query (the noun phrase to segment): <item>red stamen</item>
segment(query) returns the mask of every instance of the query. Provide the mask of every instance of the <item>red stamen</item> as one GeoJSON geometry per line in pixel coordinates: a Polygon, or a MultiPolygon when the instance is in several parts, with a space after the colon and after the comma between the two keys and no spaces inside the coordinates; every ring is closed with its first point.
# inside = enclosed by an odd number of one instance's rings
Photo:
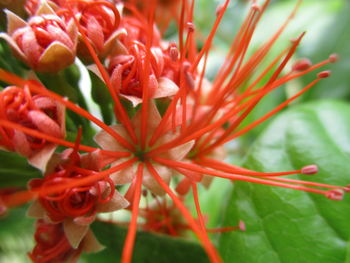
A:
{"type": "Polygon", "coordinates": [[[129,227],[127,235],[125,240],[124,245],[122,256],[122,263],[127,263],[131,262],[132,257],[132,253],[135,239],[137,223],[138,214],[139,210],[139,206],[141,195],[142,184],[143,170],[143,163],[140,163],[138,167],[136,178],[135,189],[132,206],[132,216],[129,227]]]}

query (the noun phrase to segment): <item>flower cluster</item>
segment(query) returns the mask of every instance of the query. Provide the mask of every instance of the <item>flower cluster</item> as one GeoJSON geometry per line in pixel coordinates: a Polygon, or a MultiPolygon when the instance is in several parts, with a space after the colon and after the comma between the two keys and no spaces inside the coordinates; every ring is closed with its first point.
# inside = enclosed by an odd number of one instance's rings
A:
{"type": "MultiPolygon", "coordinates": [[[[213,177],[225,178],[231,181],[244,181],[294,189],[320,194],[339,201],[349,188],[280,178],[285,175],[317,173],[317,166],[311,165],[292,171],[276,173],[260,173],[224,162],[226,156],[224,145],[249,131],[282,109],[322,79],[331,75],[329,71],[321,71],[313,82],[261,118],[242,128],[242,123],[262,98],[285,83],[338,60],[335,55],[315,65],[305,59],[298,61],[288,70],[288,65],[302,38],[302,34],[263,70],[258,68],[293,16],[295,9],[275,34],[249,57],[247,50],[257,25],[268,4],[268,0],[260,6],[254,2],[213,82],[204,78],[207,60],[217,28],[229,4],[228,0],[217,9],[215,23],[201,50],[197,49],[193,19],[193,1],[161,1],[159,9],[155,1],[135,1],[79,0],[73,1],[27,0],[25,8],[30,18],[26,20],[7,10],[7,33],[0,34],[7,42],[16,56],[30,68],[28,76],[35,80],[25,80],[1,69],[0,80],[12,85],[0,91],[0,144],[3,150],[16,152],[28,158],[29,163],[42,170],[43,178],[30,180],[27,200],[34,199],[27,215],[37,218],[36,246],[29,255],[34,262],[46,263],[76,261],[82,251],[93,252],[101,248],[89,227],[102,213],[125,209],[131,211],[131,218],[121,262],[130,262],[137,228],[178,236],[191,228],[199,238],[212,262],[221,262],[220,256],[207,236],[208,231],[198,200],[198,184],[208,187],[213,177]],[[82,102],[78,105],[44,87],[40,82],[40,77],[59,74],[73,63],[78,57],[100,85],[92,87],[99,94],[107,94],[108,100],[100,102],[101,109],[109,109],[113,114],[114,124],[110,125],[90,113],[82,102]],[[74,113],[99,127],[89,145],[82,144],[82,129],[78,128],[76,142],[66,141],[65,108],[68,114],[74,113]],[[169,13],[178,16],[179,38],[178,43],[166,41],[162,33],[169,23],[169,13]],[[185,205],[184,198],[192,192],[198,218],[193,217],[185,205]],[[140,199],[154,198],[154,204],[143,206],[140,199]],[[56,150],[56,146],[64,146],[65,150],[56,150]],[[142,192],[152,193],[147,198],[142,192]],[[120,194],[117,189],[121,189],[126,193],[120,194]],[[145,223],[140,223],[139,217],[144,219],[145,223]],[[162,12],[166,6],[169,12],[162,12]],[[162,26],[158,31],[157,22],[162,26]],[[167,205],[171,198],[171,208],[167,205]]],[[[24,201],[11,194],[0,201],[0,209],[4,210],[24,201]]],[[[238,227],[226,227],[212,231],[245,230],[244,223],[240,222],[238,227]]]]}

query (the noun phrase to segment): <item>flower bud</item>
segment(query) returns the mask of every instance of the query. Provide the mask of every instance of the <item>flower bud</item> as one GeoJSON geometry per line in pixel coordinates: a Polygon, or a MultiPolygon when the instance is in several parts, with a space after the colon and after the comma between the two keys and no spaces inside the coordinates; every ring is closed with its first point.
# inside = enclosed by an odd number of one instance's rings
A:
{"type": "Polygon", "coordinates": [[[7,33],[1,33],[0,37],[6,40],[18,57],[26,63],[33,69],[40,72],[48,72],[55,73],[67,67],[74,62],[77,36],[77,31],[73,21],[71,21],[67,24],[60,19],[48,5],[42,5],[42,8],[38,10],[37,15],[30,18],[28,22],[26,22],[12,12],[7,11],[8,27],[7,33]]]}
{"type": "MultiPolygon", "coordinates": [[[[64,138],[65,132],[64,107],[48,98],[40,95],[36,95],[32,96],[28,90],[12,86],[5,89],[0,92],[0,120],[5,120],[37,131],[46,135],[58,138],[64,138]]],[[[37,168],[44,170],[47,162],[55,149],[55,145],[43,139],[34,137],[26,134],[19,129],[13,129],[0,127],[1,136],[0,137],[0,147],[10,151],[14,151],[28,158],[30,163],[37,168]]]]}

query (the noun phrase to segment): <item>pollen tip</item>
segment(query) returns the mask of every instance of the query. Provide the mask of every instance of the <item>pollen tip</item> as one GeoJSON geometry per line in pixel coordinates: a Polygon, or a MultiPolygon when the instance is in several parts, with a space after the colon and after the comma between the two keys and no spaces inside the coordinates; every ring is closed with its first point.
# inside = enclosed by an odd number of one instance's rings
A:
{"type": "Polygon", "coordinates": [[[223,9],[223,5],[219,5],[219,7],[218,5],[215,12],[216,16],[218,16],[222,13],[223,9]]]}
{"type": "Polygon", "coordinates": [[[331,54],[329,57],[329,61],[332,63],[334,63],[338,61],[339,60],[339,56],[336,54],[331,54]]]}
{"type": "Polygon", "coordinates": [[[331,75],[331,71],[327,70],[328,71],[323,71],[317,74],[317,77],[320,78],[327,78],[331,75]]]}
{"type": "Polygon", "coordinates": [[[316,165],[308,165],[306,166],[305,166],[301,169],[301,173],[305,175],[310,175],[318,173],[318,166],[316,165]]]}
{"type": "Polygon", "coordinates": [[[350,185],[348,185],[342,189],[345,191],[346,192],[350,192],[350,185]]]}
{"type": "Polygon", "coordinates": [[[258,4],[254,3],[251,5],[251,9],[254,11],[259,12],[261,11],[261,8],[258,4]]]}
{"type": "Polygon", "coordinates": [[[302,71],[306,70],[312,66],[312,62],[307,58],[302,58],[304,59],[301,59],[295,62],[293,66],[292,65],[292,70],[295,71],[302,71]]]}
{"type": "Polygon", "coordinates": [[[192,33],[193,32],[195,31],[195,25],[191,22],[187,22],[187,27],[188,31],[192,33]]]}
{"type": "Polygon", "coordinates": [[[239,230],[243,232],[247,231],[246,230],[246,226],[244,222],[245,221],[240,220],[238,226],[239,226],[239,230]]]}
{"type": "Polygon", "coordinates": [[[339,189],[334,189],[327,191],[325,195],[328,199],[337,201],[341,201],[343,199],[344,195],[344,191],[339,189]]]}

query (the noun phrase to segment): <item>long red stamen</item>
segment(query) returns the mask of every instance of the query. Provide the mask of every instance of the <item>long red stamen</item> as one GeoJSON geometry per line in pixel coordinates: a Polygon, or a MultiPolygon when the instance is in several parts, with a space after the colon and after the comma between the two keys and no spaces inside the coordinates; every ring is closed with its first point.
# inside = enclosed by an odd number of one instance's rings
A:
{"type": "Polygon", "coordinates": [[[143,172],[143,163],[140,163],[138,167],[136,180],[135,189],[132,206],[132,215],[127,235],[125,240],[124,245],[122,256],[122,263],[127,263],[131,262],[133,248],[135,239],[136,231],[139,206],[141,195],[142,182],[143,172]]]}
{"type": "MultiPolygon", "coordinates": [[[[66,141],[62,139],[48,135],[33,129],[25,127],[15,123],[5,120],[0,120],[0,126],[3,126],[8,128],[15,129],[19,130],[31,136],[43,139],[53,143],[56,144],[70,148],[75,148],[75,143],[66,141]]],[[[88,146],[83,145],[79,145],[78,148],[83,151],[88,152],[92,152],[98,150],[99,150],[104,154],[115,157],[126,157],[130,156],[130,153],[126,152],[118,152],[103,150],[98,149],[100,148],[96,148],[88,146]]]]}
{"type": "Polygon", "coordinates": [[[190,225],[193,230],[202,242],[205,249],[206,250],[211,261],[217,263],[222,262],[216,250],[209,240],[207,235],[205,231],[204,231],[199,227],[194,219],[186,208],[182,202],[174,193],[170,188],[161,178],[158,173],[152,165],[151,163],[147,162],[146,165],[149,170],[155,179],[171,198],[180,211],[186,219],[190,225]]]}
{"type": "MultiPolygon", "coordinates": [[[[240,181],[244,181],[254,183],[269,185],[292,189],[321,194],[329,198],[329,192],[333,190],[327,191],[296,185],[289,184],[277,182],[274,180],[271,181],[269,180],[245,176],[235,174],[231,174],[223,172],[211,170],[206,169],[197,165],[193,164],[178,162],[158,157],[153,157],[154,161],[167,166],[171,167],[175,166],[209,175],[228,179],[240,181]]],[[[332,188],[338,189],[342,187],[335,186],[332,188]]]]}

